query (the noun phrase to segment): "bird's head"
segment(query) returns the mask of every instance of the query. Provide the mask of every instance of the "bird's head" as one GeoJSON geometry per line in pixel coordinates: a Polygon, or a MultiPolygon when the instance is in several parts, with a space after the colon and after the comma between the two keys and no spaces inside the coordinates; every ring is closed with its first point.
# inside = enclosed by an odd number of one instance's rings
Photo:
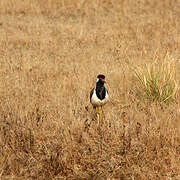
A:
{"type": "Polygon", "coordinates": [[[104,84],[105,82],[105,76],[103,74],[99,74],[97,77],[97,82],[104,84]]]}

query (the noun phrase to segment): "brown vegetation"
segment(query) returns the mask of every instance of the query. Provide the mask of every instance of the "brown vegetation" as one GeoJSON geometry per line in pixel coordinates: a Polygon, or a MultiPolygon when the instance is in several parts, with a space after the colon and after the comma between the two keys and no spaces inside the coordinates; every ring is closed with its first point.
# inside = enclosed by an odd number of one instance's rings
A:
{"type": "Polygon", "coordinates": [[[0,128],[0,175],[2,179],[15,179],[19,178],[26,179],[113,179],[137,180],[144,179],[180,179],[180,95],[178,91],[173,101],[169,104],[157,103],[140,99],[134,92],[135,82],[131,66],[143,67],[144,63],[151,62],[155,59],[163,60],[168,54],[169,60],[175,64],[176,80],[180,78],[180,29],[180,3],[175,0],[134,0],[120,1],[96,0],[15,0],[0,0],[0,7],[0,128]],[[89,93],[96,81],[96,77],[98,73],[106,74],[107,86],[112,100],[104,107],[104,120],[98,128],[93,109],[89,102],[89,93]]]}

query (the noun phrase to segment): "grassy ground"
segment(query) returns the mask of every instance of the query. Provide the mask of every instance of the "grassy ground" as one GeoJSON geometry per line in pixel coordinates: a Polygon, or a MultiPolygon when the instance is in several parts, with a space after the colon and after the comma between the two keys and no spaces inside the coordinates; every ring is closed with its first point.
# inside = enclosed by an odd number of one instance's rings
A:
{"type": "Polygon", "coordinates": [[[176,81],[180,76],[180,57],[179,53],[180,47],[180,3],[175,0],[145,0],[135,1],[129,0],[125,1],[89,0],[25,0],[27,1],[17,0],[15,4],[13,0],[0,0],[0,7],[0,148],[0,175],[2,179],[119,179],[125,180],[164,179],[180,180],[180,94],[178,90],[172,103],[167,104],[152,103],[151,101],[141,98],[135,93],[136,81],[133,75],[132,67],[137,66],[143,69],[144,63],[150,63],[157,59],[161,61],[168,58],[175,66],[176,81]],[[106,75],[107,86],[112,100],[104,108],[104,118],[98,128],[94,112],[89,102],[89,91],[94,87],[98,72],[106,75]]]}

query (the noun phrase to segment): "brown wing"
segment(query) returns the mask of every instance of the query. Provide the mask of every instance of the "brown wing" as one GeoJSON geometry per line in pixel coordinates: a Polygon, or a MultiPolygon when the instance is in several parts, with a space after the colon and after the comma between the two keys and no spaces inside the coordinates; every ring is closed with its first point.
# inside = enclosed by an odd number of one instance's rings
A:
{"type": "Polygon", "coordinates": [[[91,99],[93,94],[94,88],[93,88],[90,93],[90,101],[91,103],[91,99]]]}

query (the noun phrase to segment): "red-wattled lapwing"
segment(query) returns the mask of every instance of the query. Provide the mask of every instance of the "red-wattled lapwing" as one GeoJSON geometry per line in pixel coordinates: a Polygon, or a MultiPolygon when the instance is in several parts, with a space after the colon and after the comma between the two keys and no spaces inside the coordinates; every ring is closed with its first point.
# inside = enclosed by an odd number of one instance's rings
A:
{"type": "Polygon", "coordinates": [[[106,88],[104,86],[105,80],[105,76],[101,74],[100,73],[97,77],[96,85],[95,88],[92,89],[90,93],[90,101],[94,108],[96,108],[97,118],[98,122],[99,124],[99,122],[102,118],[102,106],[106,104],[109,98],[108,92],[106,88]]]}

